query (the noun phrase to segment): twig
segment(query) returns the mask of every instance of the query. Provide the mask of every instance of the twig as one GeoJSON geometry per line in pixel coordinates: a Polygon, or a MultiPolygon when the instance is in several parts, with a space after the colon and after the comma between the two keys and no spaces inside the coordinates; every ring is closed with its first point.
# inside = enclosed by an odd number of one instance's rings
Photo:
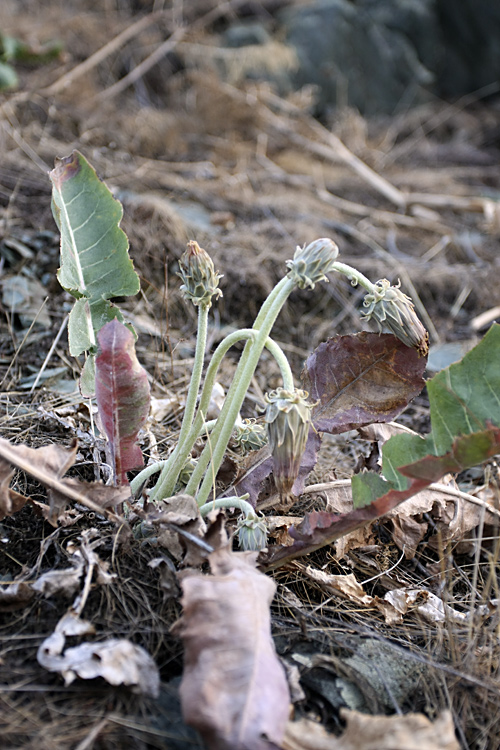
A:
{"type": "Polygon", "coordinates": [[[43,373],[46,368],[49,361],[67,325],[69,317],[70,316],[66,315],[56,335],[41,367],[30,390],[30,394],[32,394],[38,384],[43,373]]]}
{"type": "Polygon", "coordinates": [[[58,93],[95,67],[117,50],[132,38],[165,15],[165,11],[158,11],[145,16],[126,28],[119,34],[98,50],[83,62],[73,68],[47,87],[38,92],[45,96],[52,96],[58,93]]]}
{"type": "Polygon", "coordinates": [[[178,44],[186,35],[190,31],[198,29],[208,25],[228,12],[234,10],[246,0],[230,0],[221,4],[217,4],[214,8],[199,18],[187,28],[179,27],[161,44],[146,58],[125,76],[119,80],[114,84],[96,95],[89,100],[93,103],[96,102],[106,101],[114,97],[130,86],[134,84],[171,51],[175,48],[178,44]]]}
{"type": "Polygon", "coordinates": [[[187,33],[187,29],[182,28],[178,28],[150,55],[126,75],[114,84],[90,98],[90,103],[97,103],[110,100],[127,88],[135,83],[142,77],[175,47],[178,43],[187,33]]]}
{"type": "Polygon", "coordinates": [[[287,114],[292,114],[304,120],[306,117],[308,126],[324,143],[318,143],[295,132],[290,127],[288,122],[277,116],[266,106],[259,102],[264,115],[269,122],[282,131],[286,132],[297,144],[330,161],[340,159],[353,169],[359,176],[392,202],[400,209],[406,209],[407,199],[405,194],[376,172],[349,150],[341,140],[322,125],[306,114],[297,106],[270,93],[266,93],[262,95],[269,102],[283,110],[287,114]]]}

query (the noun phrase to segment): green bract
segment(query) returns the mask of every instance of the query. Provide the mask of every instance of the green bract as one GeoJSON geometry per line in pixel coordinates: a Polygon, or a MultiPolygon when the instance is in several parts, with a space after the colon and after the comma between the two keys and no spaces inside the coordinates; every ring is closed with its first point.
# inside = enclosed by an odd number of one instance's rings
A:
{"type": "Polygon", "coordinates": [[[289,495],[299,471],[302,456],[305,450],[310,426],[312,422],[311,415],[312,404],[307,402],[308,392],[298,389],[289,392],[281,387],[265,395],[268,405],[265,418],[269,443],[273,457],[273,470],[276,487],[282,496],[289,495]]]}
{"type": "Polygon", "coordinates": [[[311,243],[303,248],[297,247],[293,260],[289,260],[286,265],[289,269],[288,277],[294,281],[299,288],[303,289],[308,286],[314,289],[315,284],[323,280],[328,281],[326,274],[333,270],[333,264],[339,252],[336,244],[330,238],[321,238],[311,243]]]}
{"type": "Polygon", "coordinates": [[[183,282],[181,290],[186,299],[190,300],[195,306],[211,306],[212,297],[218,298],[222,296],[222,292],[218,287],[218,283],[221,277],[215,270],[213,262],[207,252],[194,241],[190,241],[179,261],[179,275],[183,282]]]}
{"type": "Polygon", "coordinates": [[[250,513],[243,517],[238,524],[238,536],[239,546],[244,550],[260,551],[267,546],[267,529],[265,519],[254,513],[250,513]]]}
{"type": "Polygon", "coordinates": [[[429,347],[428,333],[416,315],[412,300],[400,290],[399,285],[392,286],[387,279],[380,279],[374,286],[373,291],[365,296],[363,304],[367,309],[363,316],[363,320],[369,320],[374,319],[378,325],[380,330],[385,327],[402,341],[406,345],[416,349],[420,356],[427,355],[429,347]]]}
{"type": "Polygon", "coordinates": [[[267,442],[266,429],[264,425],[257,423],[255,419],[248,419],[243,421],[235,427],[235,433],[233,436],[234,441],[244,454],[245,453],[262,448],[267,442]]]}

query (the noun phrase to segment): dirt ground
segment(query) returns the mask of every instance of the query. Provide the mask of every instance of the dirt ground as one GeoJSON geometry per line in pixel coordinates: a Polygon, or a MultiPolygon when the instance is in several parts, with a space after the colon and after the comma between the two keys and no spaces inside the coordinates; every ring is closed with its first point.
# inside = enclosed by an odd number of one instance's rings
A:
{"type": "MultiPolygon", "coordinates": [[[[282,99],[268,83],[247,79],[244,52],[221,68],[216,54],[220,32],[238,16],[231,3],[150,3],[145,0],[80,0],[74,3],[3,0],[0,9],[0,31],[37,47],[58,38],[63,46],[57,58],[42,65],[16,64],[19,88],[0,95],[0,250],[3,292],[0,319],[0,436],[35,447],[80,438],[75,475],[92,481],[104,460],[101,442],[92,435],[88,408],[75,387],[81,364],[68,353],[64,323],[73,302],[56,281],[60,242],[50,209],[50,171],[56,158],[80,149],[124,205],[123,225],[142,285],[141,293],[123,306],[139,334],[137,354],[150,375],[153,396],[166,407],[142,444],[147,456],[164,456],[176,435],[193,357],[197,313],[181,299],[176,269],[187,239],[195,239],[210,253],[222,275],[223,300],[214,308],[209,335],[211,348],[236,326],[249,326],[297,246],[327,235],[338,243],[342,259],[373,279],[400,280],[429,331],[434,354],[447,364],[473,345],[499,315],[500,155],[500,108],[498,98],[484,101],[471,95],[455,103],[440,101],[369,122],[354,111],[334,111],[320,123],[311,116],[314,90],[302,90],[282,99]],[[12,301],[12,281],[21,286],[17,303],[12,301]],[[154,11],[153,22],[140,21],[154,11]]],[[[374,639],[414,655],[424,672],[411,689],[379,709],[383,714],[421,712],[431,720],[450,710],[460,747],[487,750],[500,747],[499,613],[487,621],[427,620],[416,613],[389,627],[380,613],[344,596],[332,596],[306,572],[306,565],[335,574],[354,573],[361,582],[377,577],[368,590],[376,597],[397,584],[425,586],[461,611],[498,595],[498,530],[471,530],[469,537],[444,549],[429,543],[433,525],[412,559],[402,558],[389,521],[373,528],[371,541],[340,556],[330,547],[274,573],[279,588],[272,611],[277,651],[302,671],[302,698],[296,702],[296,715],[317,719],[330,731],[340,733],[343,725],[331,689],[335,669],[324,657],[359,653],[360,643],[374,639]]],[[[72,602],[70,598],[37,596],[0,605],[0,734],[3,748],[75,749],[203,747],[193,731],[182,724],[177,693],[183,650],[171,627],[181,614],[178,599],[164,595],[157,569],[147,564],[160,553],[153,546],[134,540],[117,547],[114,529],[102,522],[98,552],[115,577],[106,585],[93,583],[84,610],[100,637],[124,637],[147,649],[159,666],[162,683],[160,699],[144,697],[101,681],[65,683],[38,665],[36,651],[72,602]]],[[[313,291],[295,291],[272,333],[288,355],[297,379],[308,352],[331,335],[362,330],[359,293],[341,276],[313,291]]],[[[0,523],[0,580],[6,583],[67,566],[68,548],[94,529],[96,521],[80,507],[71,525],[54,529],[28,506],[0,523]]],[[[349,478],[370,452],[367,442],[351,436],[331,439],[310,482],[349,478]]],[[[481,489],[498,503],[498,466],[493,462],[460,478],[459,488],[472,492],[481,489]]],[[[251,417],[278,376],[272,362],[263,358],[245,408],[251,417]]],[[[416,431],[428,431],[429,417],[425,392],[398,419],[416,431]]],[[[35,499],[44,499],[44,489],[19,473],[15,487],[35,499]]],[[[305,495],[289,512],[295,516],[324,503],[320,495],[305,495]]],[[[370,677],[350,674],[369,703],[370,677]]],[[[221,371],[222,386],[229,385],[236,354],[221,371]]],[[[239,14],[252,19],[253,3],[246,3],[239,14]]]]}

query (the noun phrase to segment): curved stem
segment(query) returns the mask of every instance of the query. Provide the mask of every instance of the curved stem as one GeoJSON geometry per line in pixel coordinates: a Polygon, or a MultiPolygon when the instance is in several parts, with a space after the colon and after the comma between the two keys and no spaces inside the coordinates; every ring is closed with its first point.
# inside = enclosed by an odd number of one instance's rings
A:
{"type": "Polygon", "coordinates": [[[199,506],[206,502],[216,475],[220,467],[231,433],[268,336],[281,309],[287,298],[295,286],[295,282],[286,276],[276,286],[272,293],[272,304],[266,306],[267,313],[263,320],[253,342],[247,343],[236,372],[235,377],[228,393],[216,427],[211,434],[211,439],[202,452],[195,470],[186,489],[186,494],[194,494],[204,470],[212,457],[211,464],[203,480],[197,499],[199,506]]]}
{"type": "Polygon", "coordinates": [[[272,355],[278,364],[283,382],[283,387],[285,390],[292,391],[294,390],[294,385],[293,374],[287,358],[280,346],[272,339],[268,337],[265,343],[265,347],[272,355]]]}
{"type": "Polygon", "coordinates": [[[247,517],[250,513],[254,514],[255,510],[251,504],[242,497],[234,496],[228,497],[218,498],[212,501],[206,503],[199,508],[202,517],[206,516],[211,510],[222,508],[237,508],[243,512],[247,517]]]}
{"type": "MultiPolygon", "coordinates": [[[[179,441],[174,451],[169,458],[158,481],[151,491],[150,498],[155,500],[168,497],[172,494],[180,472],[185,464],[196,440],[204,428],[205,418],[218,369],[223,358],[231,346],[241,340],[247,340],[253,338],[256,333],[251,329],[241,329],[230,334],[218,345],[212,357],[208,367],[197,413],[189,432],[184,438],[183,442],[179,441]]],[[[139,478],[135,477],[134,482],[139,478]]]]}
{"type": "Polygon", "coordinates": [[[354,287],[359,284],[369,292],[373,293],[375,289],[375,285],[365,276],[358,270],[346,264],[336,261],[331,265],[331,270],[341,273],[349,278],[354,287]]]}
{"type": "Polygon", "coordinates": [[[198,308],[198,327],[197,332],[195,354],[192,373],[188,390],[182,423],[176,447],[163,467],[159,479],[151,493],[151,499],[155,499],[159,490],[162,488],[166,481],[171,466],[177,465],[181,472],[184,462],[179,467],[178,455],[180,450],[192,426],[203,368],[207,336],[209,304],[201,304],[198,308]]]}
{"type": "Polygon", "coordinates": [[[164,459],[151,464],[146,467],[135,477],[131,480],[130,485],[132,496],[135,496],[148,479],[152,475],[161,471],[168,463],[169,459],[164,459]]]}

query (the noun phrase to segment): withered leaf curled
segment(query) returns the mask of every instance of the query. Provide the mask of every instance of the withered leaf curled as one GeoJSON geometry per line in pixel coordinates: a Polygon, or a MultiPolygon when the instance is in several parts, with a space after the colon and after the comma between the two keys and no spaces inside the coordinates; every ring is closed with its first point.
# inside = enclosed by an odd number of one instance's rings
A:
{"type": "Polygon", "coordinates": [[[182,580],[184,614],[181,633],[185,648],[185,662],[180,694],[185,721],[200,732],[209,750],[266,750],[281,743],[289,712],[289,693],[284,671],[277,657],[272,639],[269,607],[276,589],[274,581],[255,570],[256,552],[234,553],[227,548],[221,548],[209,556],[212,575],[191,575],[182,580]]]}

